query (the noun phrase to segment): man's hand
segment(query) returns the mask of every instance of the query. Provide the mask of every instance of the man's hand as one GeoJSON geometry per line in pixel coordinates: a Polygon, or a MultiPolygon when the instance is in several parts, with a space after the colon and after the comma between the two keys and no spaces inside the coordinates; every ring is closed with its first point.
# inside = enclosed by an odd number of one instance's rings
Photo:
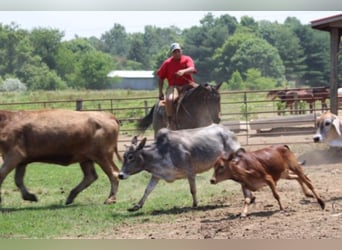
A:
{"type": "Polygon", "coordinates": [[[180,70],[176,72],[175,75],[179,77],[184,75],[184,70],[180,70]]]}

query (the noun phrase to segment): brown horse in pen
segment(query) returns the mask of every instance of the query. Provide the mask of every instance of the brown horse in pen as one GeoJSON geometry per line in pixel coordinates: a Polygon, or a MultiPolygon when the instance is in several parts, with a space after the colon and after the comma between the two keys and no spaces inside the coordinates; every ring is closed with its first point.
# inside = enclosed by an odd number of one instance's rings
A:
{"type": "MultiPolygon", "coordinates": [[[[186,129],[207,126],[213,123],[220,123],[220,114],[221,110],[220,103],[220,95],[218,90],[222,84],[221,82],[215,86],[205,85],[199,85],[196,87],[186,91],[184,96],[177,104],[175,116],[176,124],[176,129],[186,129]]],[[[167,119],[164,101],[158,101],[152,108],[148,114],[140,120],[138,122],[137,127],[139,131],[143,132],[152,124],[155,136],[159,129],[167,126],[167,119]]]]}
{"type": "Polygon", "coordinates": [[[322,101],[321,102],[321,104],[322,112],[328,110],[328,106],[327,105],[326,100],[330,98],[330,92],[328,88],[326,87],[317,87],[312,89],[315,101],[316,100],[322,101]]]}
{"type": "MultiPolygon", "coordinates": [[[[309,107],[310,113],[313,113],[315,101],[321,101],[322,111],[327,109],[326,99],[330,98],[329,97],[329,90],[325,87],[318,87],[320,88],[304,89],[296,89],[274,90],[268,91],[267,98],[274,100],[279,97],[281,103],[285,103],[285,109],[289,108],[291,114],[296,113],[302,113],[303,111],[302,109],[298,109],[298,103],[302,101],[308,103],[309,107]]],[[[278,106],[278,116],[281,112],[278,106]]]]}

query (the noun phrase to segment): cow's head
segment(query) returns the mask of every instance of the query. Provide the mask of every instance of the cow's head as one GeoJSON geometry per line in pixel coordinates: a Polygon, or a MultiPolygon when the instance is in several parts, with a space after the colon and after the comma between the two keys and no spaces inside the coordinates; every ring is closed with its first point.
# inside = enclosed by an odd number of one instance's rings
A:
{"type": "Polygon", "coordinates": [[[131,175],[135,174],[143,170],[144,160],[142,154],[142,150],[145,145],[147,139],[146,137],[141,140],[139,144],[138,143],[137,135],[132,138],[131,144],[128,148],[124,154],[124,160],[122,168],[119,174],[119,179],[126,179],[131,175]]]}
{"type": "Polygon", "coordinates": [[[331,145],[334,146],[342,146],[341,134],[340,121],[336,115],[328,111],[324,112],[321,116],[317,118],[316,123],[317,130],[315,135],[313,137],[313,141],[317,143],[320,142],[326,142],[331,145]]]}
{"type": "Polygon", "coordinates": [[[240,158],[243,153],[245,153],[245,149],[241,148],[239,148],[236,152],[232,152],[227,159],[223,157],[219,157],[215,163],[214,166],[214,172],[212,178],[210,179],[210,183],[212,184],[216,184],[225,180],[227,180],[233,178],[232,172],[231,170],[234,165],[238,164],[240,158]]]}

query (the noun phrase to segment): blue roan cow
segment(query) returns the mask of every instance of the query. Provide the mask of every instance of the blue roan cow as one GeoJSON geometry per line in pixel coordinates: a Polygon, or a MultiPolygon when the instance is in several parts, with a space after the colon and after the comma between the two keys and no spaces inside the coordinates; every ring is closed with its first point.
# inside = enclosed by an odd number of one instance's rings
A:
{"type": "Polygon", "coordinates": [[[119,179],[125,179],[132,175],[140,172],[144,170],[153,174],[143,196],[139,202],[133,207],[127,210],[135,211],[143,207],[145,201],[160,179],[162,179],[168,182],[172,182],[178,179],[188,179],[193,200],[193,207],[197,207],[196,189],[195,178],[196,174],[206,171],[213,167],[218,157],[228,157],[230,153],[237,151],[241,147],[233,132],[220,125],[214,124],[209,126],[200,128],[179,130],[174,131],[164,128],[159,130],[153,143],[145,146],[146,138],[142,139],[138,145],[137,137],[132,138],[132,144],[124,154],[124,161],[122,169],[119,175],[119,179]]]}

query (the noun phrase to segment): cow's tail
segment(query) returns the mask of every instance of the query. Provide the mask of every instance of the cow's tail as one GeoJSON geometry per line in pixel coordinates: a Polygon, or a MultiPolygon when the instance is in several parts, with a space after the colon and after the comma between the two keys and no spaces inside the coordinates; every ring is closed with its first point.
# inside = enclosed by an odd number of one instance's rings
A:
{"type": "Polygon", "coordinates": [[[138,121],[137,125],[137,129],[142,132],[143,132],[152,124],[153,120],[153,113],[156,105],[154,105],[151,109],[149,113],[144,117],[138,121]]]}
{"type": "Polygon", "coordinates": [[[121,163],[123,162],[123,158],[122,157],[119,153],[118,151],[118,147],[115,147],[115,151],[114,149],[116,155],[118,159],[121,163]]]}

